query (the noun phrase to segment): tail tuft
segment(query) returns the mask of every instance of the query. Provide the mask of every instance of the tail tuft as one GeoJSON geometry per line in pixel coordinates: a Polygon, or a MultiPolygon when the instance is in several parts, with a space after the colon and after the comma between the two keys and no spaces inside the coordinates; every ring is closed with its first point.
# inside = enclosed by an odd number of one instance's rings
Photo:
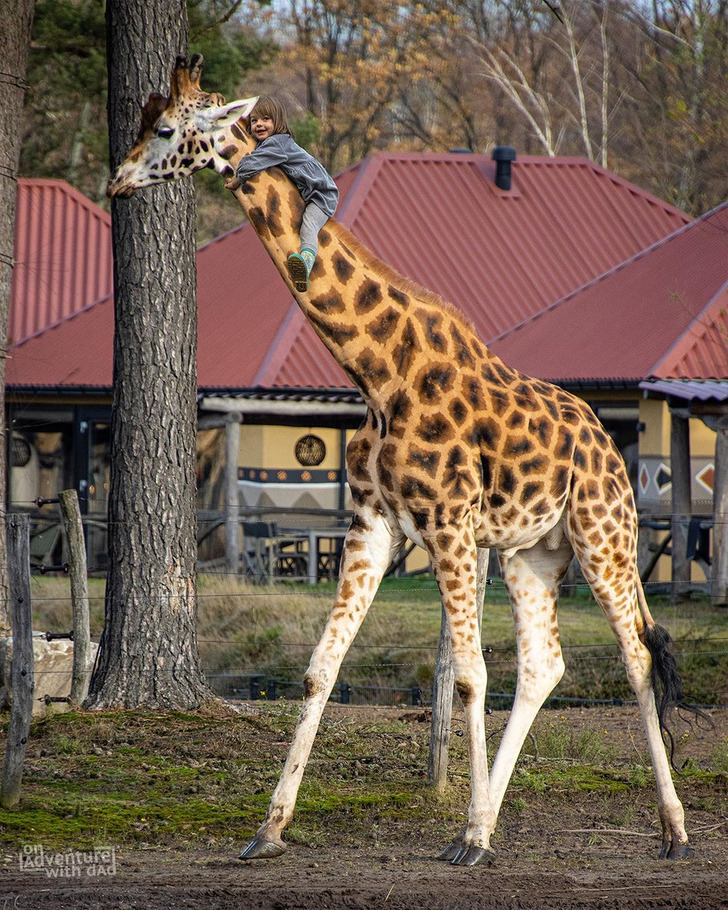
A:
{"type": "Polygon", "coordinates": [[[675,657],[671,649],[671,639],[667,630],[655,623],[645,628],[644,641],[652,659],[651,680],[656,699],[660,726],[665,740],[669,745],[670,762],[674,770],[679,771],[674,761],[675,747],[674,737],[667,723],[670,712],[675,709],[691,715],[698,720],[702,720],[712,727],[712,721],[701,709],[686,702],[682,688],[682,683],[675,657]]]}

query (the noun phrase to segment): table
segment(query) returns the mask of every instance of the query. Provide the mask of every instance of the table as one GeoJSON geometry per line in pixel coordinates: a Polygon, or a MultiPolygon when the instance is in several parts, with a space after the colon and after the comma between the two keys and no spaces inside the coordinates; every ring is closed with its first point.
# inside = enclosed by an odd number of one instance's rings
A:
{"type": "Polygon", "coordinates": [[[300,528],[297,532],[281,531],[281,535],[306,536],[308,540],[307,566],[308,584],[316,585],[318,579],[319,544],[322,539],[343,540],[348,532],[348,528],[338,527],[321,528],[317,527],[311,527],[304,530],[300,528]]]}

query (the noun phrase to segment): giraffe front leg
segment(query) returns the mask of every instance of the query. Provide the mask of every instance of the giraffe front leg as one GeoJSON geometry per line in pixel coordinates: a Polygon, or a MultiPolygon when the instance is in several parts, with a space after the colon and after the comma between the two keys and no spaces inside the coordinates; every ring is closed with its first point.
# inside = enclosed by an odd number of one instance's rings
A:
{"type": "Polygon", "coordinates": [[[452,544],[452,534],[436,535],[425,541],[445,609],[452,644],[455,684],[465,711],[471,781],[471,795],[467,824],[463,832],[438,857],[457,865],[472,865],[493,859],[490,841],[497,820],[491,804],[488,774],[484,712],[487,676],[482,650],[476,598],[477,552],[472,529],[458,529],[458,544],[452,544]]]}
{"type": "Polygon", "coordinates": [[[304,701],[281,776],[272,796],[264,821],[251,842],[240,855],[241,860],[277,857],[287,849],[281,835],[292,817],[299,788],[323,711],[335,682],[342,662],[365,616],[392,557],[402,542],[401,532],[392,528],[382,516],[370,510],[356,512],[344,544],[338,587],[333,609],[323,634],[313,654],[304,679],[304,701]]]}

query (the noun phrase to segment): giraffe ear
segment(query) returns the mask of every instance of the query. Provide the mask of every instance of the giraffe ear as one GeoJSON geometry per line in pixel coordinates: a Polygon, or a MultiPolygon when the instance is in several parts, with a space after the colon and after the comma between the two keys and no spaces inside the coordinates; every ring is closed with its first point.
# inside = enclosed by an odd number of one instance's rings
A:
{"type": "Polygon", "coordinates": [[[203,109],[200,113],[212,127],[216,127],[220,128],[228,125],[248,116],[255,106],[258,100],[258,96],[235,101],[222,105],[216,105],[203,109]]]}

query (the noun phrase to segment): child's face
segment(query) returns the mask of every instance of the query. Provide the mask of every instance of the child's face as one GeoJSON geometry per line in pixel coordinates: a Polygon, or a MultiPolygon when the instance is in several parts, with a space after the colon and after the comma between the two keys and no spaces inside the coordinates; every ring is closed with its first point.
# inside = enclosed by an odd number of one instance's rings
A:
{"type": "Polygon", "coordinates": [[[254,138],[259,142],[273,135],[274,123],[272,118],[259,116],[253,113],[250,118],[250,131],[254,138]]]}

